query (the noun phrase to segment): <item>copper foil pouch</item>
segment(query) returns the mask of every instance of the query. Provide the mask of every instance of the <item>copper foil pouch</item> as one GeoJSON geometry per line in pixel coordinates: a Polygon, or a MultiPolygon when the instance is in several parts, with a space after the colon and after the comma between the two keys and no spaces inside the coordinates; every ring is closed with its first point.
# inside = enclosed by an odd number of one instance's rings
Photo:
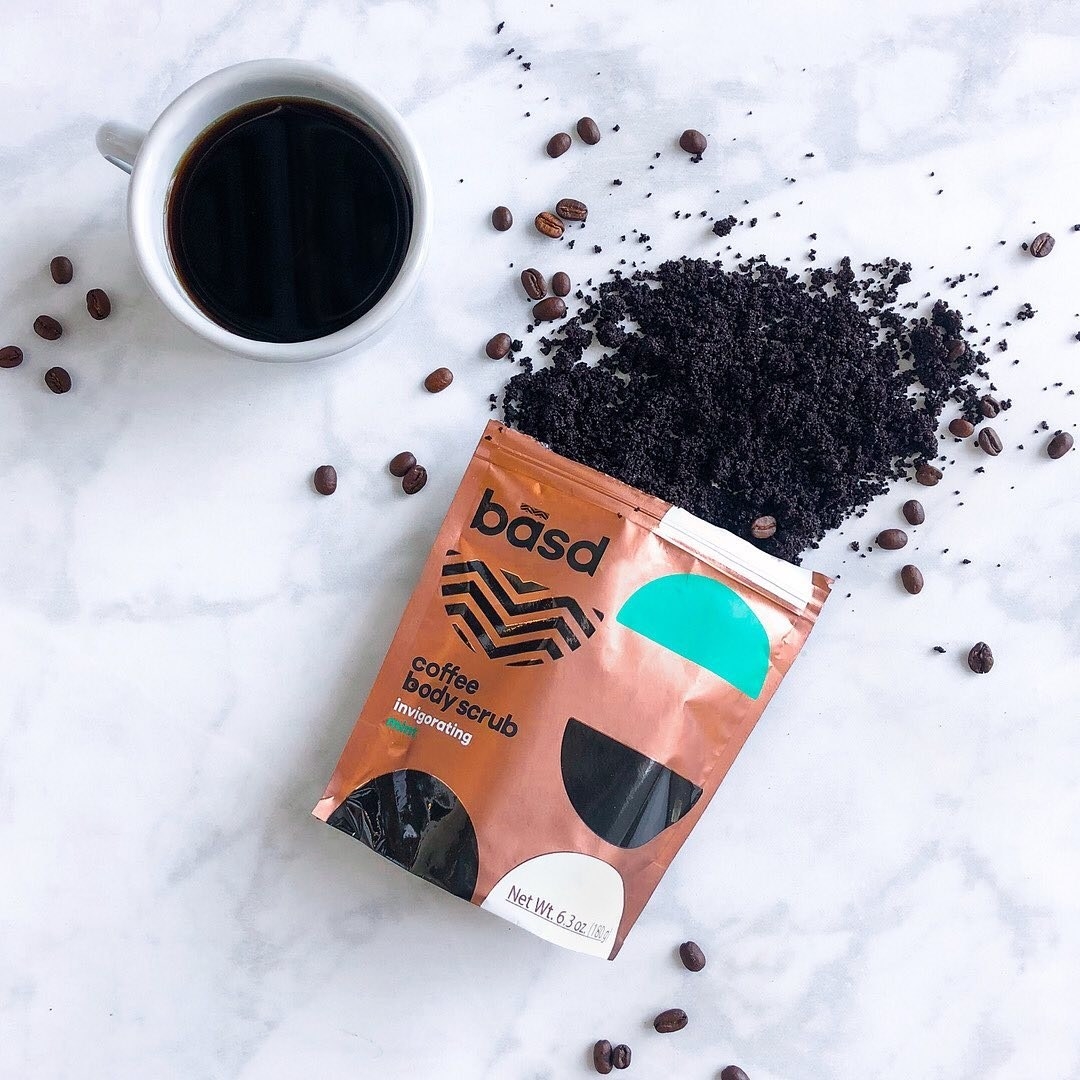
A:
{"type": "Polygon", "coordinates": [[[768,556],[733,534],[548,450],[530,438],[491,421],[474,453],[361,714],[314,814],[411,872],[558,945],[612,959],[676,853],[693,828],[810,632],[829,591],[830,579],[768,556]]]}

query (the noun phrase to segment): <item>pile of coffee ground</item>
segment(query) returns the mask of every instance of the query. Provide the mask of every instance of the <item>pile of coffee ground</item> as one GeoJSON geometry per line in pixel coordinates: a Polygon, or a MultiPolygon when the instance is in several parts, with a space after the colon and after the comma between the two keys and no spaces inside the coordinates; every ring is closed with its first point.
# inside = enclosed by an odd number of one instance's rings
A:
{"type": "Polygon", "coordinates": [[[583,306],[538,344],[549,361],[542,366],[526,355],[516,358],[523,369],[508,381],[501,401],[506,422],[564,454],[682,507],[780,557],[797,561],[802,553],[899,478],[939,455],[937,430],[941,410],[950,400],[972,424],[981,423],[980,396],[971,376],[986,380],[985,355],[965,343],[962,315],[938,300],[929,317],[910,318],[897,309],[898,289],[910,281],[910,264],[891,259],[864,265],[859,278],[846,257],[835,270],[817,266],[800,276],[756,255],[727,270],[721,262],[686,257],[626,276],[612,270],[612,279],[576,296],[583,306]],[[750,524],[764,514],[776,517],[776,533],[761,539],[751,536],[750,524]],[[583,357],[594,341],[606,351],[593,363],[583,357]]]}

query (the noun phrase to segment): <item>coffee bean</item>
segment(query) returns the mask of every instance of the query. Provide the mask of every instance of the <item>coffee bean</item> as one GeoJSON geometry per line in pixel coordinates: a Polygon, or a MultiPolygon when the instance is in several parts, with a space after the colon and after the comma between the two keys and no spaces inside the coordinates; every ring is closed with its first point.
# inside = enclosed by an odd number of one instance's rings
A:
{"type": "MultiPolygon", "coordinates": [[[[1073,436],[1067,432],[1060,432],[1052,437],[1047,446],[1046,451],[1050,458],[1056,460],[1061,458],[1073,448],[1074,442],[1073,436]]],[[[0,365],[1,366],[15,366],[13,365],[0,365]]]]}
{"type": "Polygon", "coordinates": [[[402,451],[392,458],[388,466],[389,472],[396,477],[402,477],[408,473],[411,468],[416,465],[416,458],[410,451],[402,451]]]}
{"type": "Polygon", "coordinates": [[[491,221],[493,226],[497,231],[504,232],[510,229],[513,224],[513,216],[508,207],[499,205],[493,210],[491,216],[491,221]]]}
{"type": "Polygon", "coordinates": [[[331,495],[336,491],[337,483],[337,476],[336,469],[331,465],[321,465],[313,473],[313,486],[318,493],[325,496],[331,495]]]}
{"type": "Polygon", "coordinates": [[[424,387],[431,393],[438,393],[450,386],[454,378],[453,372],[449,368],[441,367],[432,371],[424,380],[424,387]]]}
{"type": "Polygon", "coordinates": [[[35,333],[43,339],[52,341],[58,339],[63,334],[63,329],[58,320],[51,316],[47,315],[39,315],[35,320],[33,326],[35,333]]]}
{"type": "Polygon", "coordinates": [[[993,428],[988,426],[984,426],[979,433],[977,441],[980,448],[987,454],[991,456],[996,456],[1001,453],[1003,446],[1001,438],[993,428]]]}
{"type": "Polygon", "coordinates": [[[908,523],[913,526],[922,525],[925,521],[925,511],[921,503],[917,500],[909,500],[902,506],[902,513],[908,523]]]}
{"type": "Polygon", "coordinates": [[[417,493],[426,485],[428,477],[426,468],[420,465],[413,465],[404,475],[401,482],[403,491],[409,495],[417,493]]]}
{"type": "Polygon", "coordinates": [[[707,147],[707,139],[701,132],[695,129],[686,129],[680,137],[679,144],[682,149],[689,154],[694,155],[699,155],[703,153],[707,147]]]}
{"type": "Polygon", "coordinates": [[[557,296],[551,296],[534,305],[532,309],[533,318],[537,321],[551,321],[563,318],[567,313],[567,308],[564,300],[557,296]]]}
{"type": "Polygon", "coordinates": [[[545,150],[550,158],[557,158],[561,156],[570,148],[572,141],[570,135],[564,132],[559,132],[552,136],[548,142],[545,150]]]}
{"type": "Polygon", "coordinates": [[[982,416],[989,418],[994,418],[1000,413],[1000,404],[996,399],[989,395],[984,395],[980,400],[979,410],[982,416]]]}
{"type": "Polygon", "coordinates": [[[564,297],[568,295],[571,290],[572,285],[570,277],[564,272],[557,272],[552,279],[552,290],[556,297],[564,297]]]}
{"type": "Polygon", "coordinates": [[[886,550],[898,550],[906,546],[908,539],[907,535],[903,530],[895,528],[890,528],[879,533],[876,539],[877,546],[886,550]]]}
{"type": "Polygon", "coordinates": [[[58,284],[65,284],[70,283],[73,277],[73,266],[71,260],[64,256],[55,256],[50,263],[50,273],[54,282],[58,284]]]}
{"type": "Polygon", "coordinates": [[[934,486],[942,479],[943,475],[942,471],[928,463],[924,463],[918,467],[915,474],[915,478],[918,483],[923,486],[934,486]]]}
{"type": "Polygon", "coordinates": [[[511,348],[512,340],[509,334],[504,333],[500,333],[493,336],[487,343],[485,347],[486,354],[489,358],[497,360],[504,358],[510,352],[511,348]]]}
{"type": "Polygon", "coordinates": [[[555,210],[556,214],[565,221],[583,222],[587,219],[588,211],[587,205],[579,200],[564,197],[557,202],[555,210]]]}
{"type": "Polygon", "coordinates": [[[966,438],[972,435],[974,431],[974,425],[964,418],[958,417],[951,421],[948,426],[948,430],[957,438],[966,438]]]}
{"type": "Polygon", "coordinates": [[[593,1048],[593,1064],[597,1073],[607,1075],[612,1071],[613,1065],[612,1059],[613,1049],[612,1044],[607,1039],[601,1039],[596,1042],[593,1048]]]}
{"type": "Polygon", "coordinates": [[[86,298],[87,309],[92,318],[96,320],[103,320],[111,314],[111,300],[104,290],[96,288],[88,291],[86,298]]]}
{"type": "Polygon", "coordinates": [[[628,1069],[631,1063],[632,1053],[630,1048],[625,1044],[617,1044],[612,1051],[612,1063],[615,1069],[622,1070],[628,1069]]]}
{"type": "Polygon", "coordinates": [[[47,370],[44,374],[44,381],[48,389],[55,394],[63,394],[69,392],[72,386],[72,381],[69,373],[63,367],[54,367],[47,370]]]}
{"type": "Polygon", "coordinates": [[[720,1076],[720,1080],[749,1080],[748,1076],[740,1067],[733,1065],[729,1065],[722,1070],[720,1076]]]}
{"type": "Polygon", "coordinates": [[[963,340],[959,339],[950,339],[947,344],[948,349],[947,358],[950,362],[956,360],[966,352],[967,346],[963,340]]]}
{"type": "Polygon", "coordinates": [[[547,293],[547,282],[542,274],[534,268],[527,268],[521,272],[520,279],[525,292],[534,301],[542,299],[547,293]]]}
{"type": "Polygon", "coordinates": [[[1050,254],[1055,245],[1055,240],[1053,236],[1047,232],[1042,232],[1035,237],[1031,242],[1029,246],[1029,251],[1031,255],[1037,258],[1041,258],[1050,254]]]}
{"type": "Polygon", "coordinates": [[[922,591],[924,584],[924,579],[920,570],[915,566],[911,564],[907,564],[901,570],[901,579],[904,587],[909,594],[916,595],[922,591]]]}
{"type": "Polygon", "coordinates": [[[654,1029],[660,1033],[671,1033],[681,1030],[687,1026],[688,1020],[687,1014],[680,1008],[671,1008],[660,1013],[654,1020],[654,1029]]]}
{"type": "Polygon", "coordinates": [[[984,642],[977,642],[969,651],[967,661],[969,668],[977,674],[984,674],[989,672],[994,664],[994,659],[990,646],[984,642]]]}
{"type": "Polygon", "coordinates": [[[680,944],[679,952],[683,965],[692,972],[700,972],[706,965],[706,957],[699,945],[691,940],[680,944]]]}
{"type": "Polygon", "coordinates": [[[750,527],[751,535],[756,539],[767,539],[775,535],[777,529],[777,525],[775,517],[768,515],[761,515],[753,520],[750,527]]]}
{"type": "Polygon", "coordinates": [[[8,369],[17,367],[23,362],[23,351],[17,346],[11,344],[0,349],[0,368],[8,369]]]}
{"type": "Polygon", "coordinates": [[[594,120],[590,117],[585,116],[579,119],[576,126],[576,131],[583,142],[589,145],[595,145],[600,141],[601,137],[600,129],[594,120]]]}
{"type": "Polygon", "coordinates": [[[535,228],[542,234],[554,239],[558,239],[563,235],[564,229],[562,221],[554,214],[544,211],[536,216],[534,223],[535,228]]]}

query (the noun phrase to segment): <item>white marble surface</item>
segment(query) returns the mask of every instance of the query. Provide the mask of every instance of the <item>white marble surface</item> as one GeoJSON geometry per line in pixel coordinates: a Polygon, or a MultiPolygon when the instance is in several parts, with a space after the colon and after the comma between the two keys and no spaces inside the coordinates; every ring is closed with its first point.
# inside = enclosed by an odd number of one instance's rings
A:
{"type": "Polygon", "coordinates": [[[1033,425],[1077,423],[1080,379],[1080,237],[1067,231],[1080,217],[1080,11],[1074,3],[950,0],[595,4],[396,0],[81,4],[59,1],[5,9],[0,186],[0,337],[23,344],[27,362],[0,379],[0,1076],[41,1080],[321,1080],[331,1077],[585,1078],[587,1046],[601,1033],[634,1045],[634,1076],[712,1079],[735,1060],[756,1080],[1080,1077],[1080,810],[1077,660],[1080,453],[1051,464],[1033,425]],[[917,543],[928,586],[918,599],[899,593],[891,554],[852,559],[844,546],[898,520],[899,491],[810,560],[842,581],[812,641],[614,965],[564,953],[395,871],[310,817],[506,368],[481,356],[487,336],[526,321],[509,262],[554,268],[554,248],[523,227],[499,236],[485,224],[491,205],[506,200],[522,223],[564,193],[592,204],[586,243],[557,257],[576,279],[607,269],[632,225],[652,233],[655,256],[717,249],[701,221],[673,221],[675,209],[761,216],[756,232],[736,231],[738,248],[801,259],[813,230],[821,260],[896,254],[916,263],[915,295],[940,289],[944,274],[982,270],[963,290],[995,342],[1020,302],[1032,300],[1040,316],[1011,330],[993,371],[1017,405],[998,425],[1009,448],[978,477],[970,446],[934,492],[917,543]],[[415,300],[382,341],[340,361],[288,370],[218,356],[167,318],[136,275],[123,226],[124,177],[94,156],[93,129],[106,117],[145,123],[192,80],[228,63],[265,54],[319,59],[379,88],[410,118],[431,160],[439,214],[430,264],[415,300]],[[432,466],[429,489],[411,501],[396,493],[383,464],[406,445],[432,466]],[[604,142],[549,162],[542,144],[585,111],[601,120],[604,142]],[[706,161],[691,166],[672,143],[688,123],[714,135],[706,161]],[[968,674],[961,657],[975,638],[991,641],[999,663],[985,679],[968,674]],[[671,950],[690,934],[711,954],[703,976],[682,972],[671,950]],[[674,1003],[694,1017],[680,1036],[652,1035],[648,1017],[674,1003]],[[340,470],[338,495],[320,500],[307,487],[311,467],[328,459],[340,470]],[[112,292],[114,317],[93,324],[81,307],[91,284],[112,292]],[[1042,226],[1059,236],[1052,258],[1036,262],[1016,247],[1042,226]],[[52,361],[73,371],[74,392],[57,399],[40,382],[52,361]],[[459,376],[445,395],[424,394],[421,376],[445,361],[459,376]],[[61,342],[39,342],[29,328],[41,310],[66,321],[61,342]],[[58,251],[75,259],[76,284],[54,287],[45,268],[58,251]],[[502,53],[513,44],[533,66],[528,73],[502,53]]]}

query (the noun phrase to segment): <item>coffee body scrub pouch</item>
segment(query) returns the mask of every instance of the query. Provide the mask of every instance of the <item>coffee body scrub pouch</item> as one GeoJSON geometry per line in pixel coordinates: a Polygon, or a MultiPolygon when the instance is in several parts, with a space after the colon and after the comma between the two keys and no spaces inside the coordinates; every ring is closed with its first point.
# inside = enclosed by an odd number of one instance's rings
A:
{"type": "Polygon", "coordinates": [[[736,536],[547,449],[528,437],[491,421],[467,469],[372,689],[314,815],[419,876],[560,946],[612,959],[675,854],[699,818],[810,632],[830,588],[826,577],[775,559],[736,536]]]}

